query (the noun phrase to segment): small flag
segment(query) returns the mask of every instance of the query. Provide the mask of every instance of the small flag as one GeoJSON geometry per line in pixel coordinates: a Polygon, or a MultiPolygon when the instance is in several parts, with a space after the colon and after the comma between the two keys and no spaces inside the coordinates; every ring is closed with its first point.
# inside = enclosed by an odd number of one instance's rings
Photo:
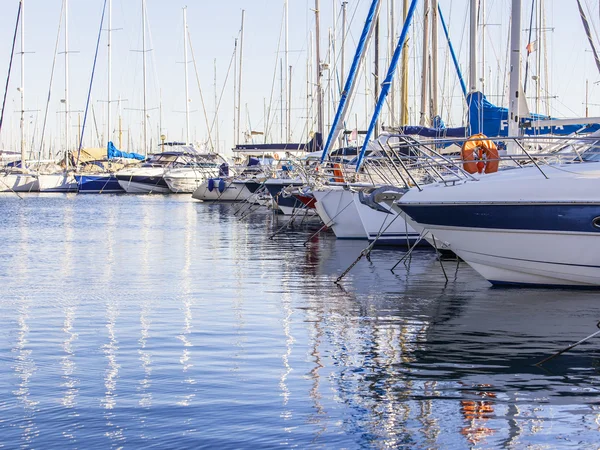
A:
{"type": "Polygon", "coordinates": [[[537,50],[537,39],[536,41],[530,42],[526,47],[527,53],[530,54],[537,50]]]}
{"type": "Polygon", "coordinates": [[[349,141],[356,141],[357,139],[358,134],[358,130],[357,129],[353,129],[350,135],[349,141]]]}

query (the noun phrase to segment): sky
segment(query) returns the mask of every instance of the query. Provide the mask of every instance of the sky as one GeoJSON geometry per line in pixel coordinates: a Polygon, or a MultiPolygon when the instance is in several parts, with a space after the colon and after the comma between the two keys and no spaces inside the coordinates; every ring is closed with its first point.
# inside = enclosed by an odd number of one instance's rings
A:
{"type": "MultiPolygon", "coordinates": [[[[196,64],[188,63],[191,140],[199,146],[211,145],[224,152],[236,143],[234,123],[234,66],[230,67],[236,38],[240,38],[241,14],[245,11],[243,48],[239,46],[235,66],[239,66],[239,52],[242,48],[241,141],[253,131],[267,133],[251,139],[275,142],[286,139],[281,118],[282,67],[284,63],[283,18],[284,0],[147,0],[147,102],[148,150],[156,148],[162,134],[169,141],[185,140],[185,104],[183,35],[183,7],[187,6],[188,26],[196,64]],[[217,116],[214,97],[221,98],[217,116]],[[203,90],[204,108],[201,101],[199,86],[203,90]]],[[[85,128],[84,147],[104,147],[109,139],[119,144],[119,114],[122,118],[121,147],[127,151],[142,151],[142,0],[113,0],[112,25],[112,128],[107,130],[107,22],[103,25],[85,128]]],[[[530,110],[567,118],[585,115],[586,83],[588,79],[589,116],[600,115],[599,101],[595,101],[600,78],[581,24],[575,0],[545,0],[542,48],[530,56],[531,68],[528,73],[530,110]],[[540,102],[535,100],[536,54],[540,55],[540,102]]],[[[31,152],[57,153],[65,149],[65,82],[64,21],[58,34],[63,0],[25,0],[25,82],[27,145],[31,152]],[[50,77],[58,36],[58,48],[52,85],[50,77]],[[47,122],[42,145],[42,126],[47,107],[47,122]]],[[[68,0],[70,132],[69,149],[76,148],[84,116],[104,0],[68,0]]],[[[305,141],[315,129],[314,75],[307,85],[307,73],[314,73],[315,64],[307,65],[312,40],[314,45],[314,0],[289,0],[289,42],[288,62],[291,68],[291,141],[305,141]]],[[[506,105],[507,66],[510,0],[485,0],[485,38],[478,53],[485,55],[484,91],[492,102],[506,105]]],[[[320,0],[321,26],[321,60],[330,64],[324,75],[326,125],[332,121],[339,92],[342,39],[341,0],[320,0]],[[335,40],[336,54],[330,50],[335,40]]],[[[438,44],[440,112],[446,124],[458,126],[464,122],[464,103],[440,27],[438,44]]],[[[439,0],[465,77],[468,71],[468,0],[439,0]]],[[[4,123],[0,136],[0,149],[19,150],[20,56],[16,55],[9,85],[4,123]]],[[[418,121],[421,78],[422,0],[409,35],[410,50],[409,107],[412,122],[418,121]]],[[[365,129],[373,109],[373,67],[371,47],[366,77],[361,76],[347,127],[365,129]]],[[[0,78],[5,82],[12,43],[18,0],[0,0],[0,78]]],[[[346,73],[350,64],[371,0],[348,0],[348,34],[345,47],[346,73]]],[[[380,78],[386,74],[390,52],[390,0],[382,0],[381,21],[380,78]]],[[[527,45],[531,0],[523,0],[522,49],[527,45]]],[[[582,0],[589,8],[595,43],[599,43],[596,31],[600,24],[597,2],[582,0]]],[[[402,0],[395,0],[395,37],[401,26],[402,0]]],[[[388,109],[383,110],[382,123],[392,124],[388,109]]]]}

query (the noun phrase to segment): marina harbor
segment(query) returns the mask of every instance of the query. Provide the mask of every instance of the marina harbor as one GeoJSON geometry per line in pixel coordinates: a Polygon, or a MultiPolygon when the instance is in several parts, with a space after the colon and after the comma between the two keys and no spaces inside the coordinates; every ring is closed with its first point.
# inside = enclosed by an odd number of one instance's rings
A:
{"type": "Polygon", "coordinates": [[[590,449],[599,447],[600,338],[600,104],[596,103],[600,62],[597,50],[600,4],[589,0],[348,0],[269,0],[260,5],[241,1],[186,5],[178,0],[85,0],[4,0],[0,31],[0,73],[5,73],[0,125],[0,448],[193,448],[590,449]]]}

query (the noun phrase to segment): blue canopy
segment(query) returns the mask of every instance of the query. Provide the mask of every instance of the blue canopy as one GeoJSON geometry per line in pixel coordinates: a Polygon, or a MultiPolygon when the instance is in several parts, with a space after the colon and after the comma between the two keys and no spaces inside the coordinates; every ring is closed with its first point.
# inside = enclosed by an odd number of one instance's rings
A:
{"type": "MultiPolygon", "coordinates": [[[[473,135],[479,133],[492,137],[499,136],[508,136],[508,109],[496,106],[489,102],[483,93],[479,92],[474,92],[467,95],[467,102],[469,114],[469,135],[473,135]]],[[[569,125],[562,125],[538,127],[527,127],[526,124],[540,120],[553,120],[555,119],[544,115],[531,113],[528,117],[524,117],[520,118],[522,132],[526,135],[543,135],[547,134],[560,135],[568,135],[576,133],[588,133],[600,130],[600,124],[586,125],[585,123],[569,125]]]]}
{"type": "Polygon", "coordinates": [[[142,155],[135,153],[131,153],[123,152],[117,149],[114,145],[112,141],[109,141],[107,148],[107,155],[108,159],[119,158],[124,158],[142,160],[147,159],[142,155]]]}

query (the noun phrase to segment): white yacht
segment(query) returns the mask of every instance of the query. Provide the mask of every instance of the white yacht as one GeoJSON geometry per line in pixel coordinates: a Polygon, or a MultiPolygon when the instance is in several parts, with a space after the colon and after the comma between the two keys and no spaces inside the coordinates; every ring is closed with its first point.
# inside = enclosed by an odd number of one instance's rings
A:
{"type": "Polygon", "coordinates": [[[398,199],[397,205],[406,215],[409,222],[418,230],[429,232],[441,248],[452,250],[491,283],[497,285],[512,285],[578,286],[583,287],[600,286],[600,146],[591,148],[582,154],[582,162],[560,163],[511,169],[454,182],[438,183],[411,190],[398,199]]]}
{"type": "Polygon", "coordinates": [[[223,165],[227,164],[223,158],[217,154],[202,155],[202,159],[194,164],[188,165],[185,167],[176,167],[169,170],[165,173],[164,178],[171,192],[176,193],[193,193],[207,179],[213,177],[218,177],[222,170],[223,165]]]}
{"type": "Polygon", "coordinates": [[[126,168],[117,172],[115,176],[120,186],[128,193],[154,193],[167,194],[171,191],[165,179],[165,174],[172,169],[194,167],[197,163],[200,156],[192,147],[182,147],[182,151],[168,151],[155,154],[140,165],[130,168],[126,168]]]}

